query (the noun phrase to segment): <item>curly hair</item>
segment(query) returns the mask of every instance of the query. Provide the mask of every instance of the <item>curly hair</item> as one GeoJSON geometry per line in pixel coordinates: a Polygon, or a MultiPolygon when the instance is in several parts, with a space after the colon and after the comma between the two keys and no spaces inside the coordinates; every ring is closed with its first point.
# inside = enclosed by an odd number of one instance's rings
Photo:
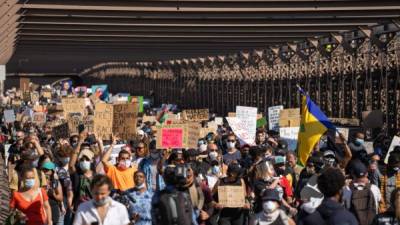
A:
{"type": "Polygon", "coordinates": [[[340,191],[343,187],[345,183],[345,178],[342,171],[338,168],[328,167],[322,172],[317,181],[319,190],[323,193],[325,197],[332,197],[339,193],[340,191]]]}

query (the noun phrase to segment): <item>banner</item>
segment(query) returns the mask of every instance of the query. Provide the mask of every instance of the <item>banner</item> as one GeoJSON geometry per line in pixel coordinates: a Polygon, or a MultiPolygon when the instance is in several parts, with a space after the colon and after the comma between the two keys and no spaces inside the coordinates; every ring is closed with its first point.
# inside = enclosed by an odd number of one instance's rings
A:
{"type": "Polygon", "coordinates": [[[209,120],[209,110],[207,109],[192,109],[190,110],[183,110],[182,113],[183,120],[192,121],[205,121],[209,120]]]}
{"type": "Polygon", "coordinates": [[[66,117],[71,113],[81,113],[81,115],[85,115],[86,107],[86,105],[85,98],[81,98],[73,97],[71,98],[62,98],[62,105],[64,112],[64,118],[68,118],[66,117]]]}
{"type": "Polygon", "coordinates": [[[249,134],[249,139],[253,140],[253,142],[247,144],[252,144],[254,141],[256,136],[257,120],[257,108],[253,107],[237,106],[236,107],[236,118],[237,118],[243,122],[247,130],[248,136],[249,134]]]}
{"type": "Polygon", "coordinates": [[[298,135],[299,131],[299,127],[281,127],[280,129],[279,127],[280,137],[288,143],[288,149],[294,151],[297,149],[298,135]]]}
{"type": "Polygon", "coordinates": [[[268,108],[268,114],[269,130],[279,131],[279,127],[280,111],[284,108],[283,105],[279,105],[277,106],[273,106],[268,108]]]}
{"type": "Polygon", "coordinates": [[[252,137],[248,132],[249,130],[245,123],[237,118],[238,117],[226,117],[226,119],[229,125],[232,129],[235,135],[238,137],[241,144],[242,145],[245,143],[250,145],[254,145],[255,143],[255,137],[252,137]]]}
{"type": "Polygon", "coordinates": [[[12,123],[16,121],[16,117],[14,111],[15,110],[4,110],[4,122],[7,123],[12,123]]]}
{"type": "Polygon", "coordinates": [[[224,185],[222,186],[218,186],[218,203],[221,204],[226,208],[242,208],[245,204],[245,191],[243,187],[244,186],[236,186],[224,185]]]}

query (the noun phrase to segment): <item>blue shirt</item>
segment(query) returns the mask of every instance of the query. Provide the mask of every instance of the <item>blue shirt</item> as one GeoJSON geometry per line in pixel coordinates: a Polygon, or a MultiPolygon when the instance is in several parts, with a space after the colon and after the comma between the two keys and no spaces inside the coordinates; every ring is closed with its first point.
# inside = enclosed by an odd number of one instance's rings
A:
{"type": "Polygon", "coordinates": [[[130,189],[132,190],[128,190],[128,193],[129,197],[135,200],[135,204],[131,201],[129,201],[129,206],[130,206],[128,211],[131,218],[134,214],[139,214],[139,220],[134,224],[141,225],[151,225],[152,223],[152,215],[151,217],[152,204],[153,192],[148,190],[145,192],[141,193],[135,189],[130,189]]]}

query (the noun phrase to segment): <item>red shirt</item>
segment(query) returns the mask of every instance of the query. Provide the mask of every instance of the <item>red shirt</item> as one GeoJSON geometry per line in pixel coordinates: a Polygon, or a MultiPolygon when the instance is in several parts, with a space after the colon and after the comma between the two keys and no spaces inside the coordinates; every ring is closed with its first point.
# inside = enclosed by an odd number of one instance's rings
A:
{"type": "Polygon", "coordinates": [[[292,187],[291,187],[290,183],[285,176],[280,176],[279,183],[282,188],[283,188],[284,192],[284,196],[287,197],[292,197],[293,195],[292,187]]]}
{"type": "Polygon", "coordinates": [[[46,223],[46,216],[44,208],[44,202],[49,200],[46,191],[42,188],[39,190],[42,192],[42,196],[38,193],[36,197],[31,202],[27,200],[22,196],[21,192],[13,192],[13,196],[12,196],[10,204],[10,208],[15,208],[19,210],[25,214],[27,218],[27,225],[42,225],[46,223]]]}

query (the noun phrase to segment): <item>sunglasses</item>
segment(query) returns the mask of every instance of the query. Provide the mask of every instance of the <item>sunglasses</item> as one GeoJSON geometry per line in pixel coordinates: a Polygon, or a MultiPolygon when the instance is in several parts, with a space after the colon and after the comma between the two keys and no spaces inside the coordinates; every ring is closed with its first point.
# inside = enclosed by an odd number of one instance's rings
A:
{"type": "Polygon", "coordinates": [[[144,147],[136,147],[136,149],[144,149],[144,147]]]}
{"type": "Polygon", "coordinates": [[[234,140],[227,140],[227,142],[232,142],[232,143],[236,141],[234,140]]]}

